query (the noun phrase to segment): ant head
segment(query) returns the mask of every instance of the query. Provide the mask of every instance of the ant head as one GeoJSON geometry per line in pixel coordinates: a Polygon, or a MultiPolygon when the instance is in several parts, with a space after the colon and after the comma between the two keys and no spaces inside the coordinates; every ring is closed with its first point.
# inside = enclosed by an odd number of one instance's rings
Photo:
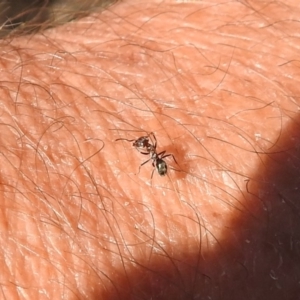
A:
{"type": "Polygon", "coordinates": [[[141,137],[134,141],[133,146],[137,148],[142,148],[147,147],[147,146],[149,143],[149,137],[145,136],[146,137],[141,137]]]}

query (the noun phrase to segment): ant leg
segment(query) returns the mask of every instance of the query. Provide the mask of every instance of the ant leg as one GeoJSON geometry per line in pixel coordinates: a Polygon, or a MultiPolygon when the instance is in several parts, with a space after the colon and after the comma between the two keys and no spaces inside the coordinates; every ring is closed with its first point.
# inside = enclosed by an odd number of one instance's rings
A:
{"type": "Polygon", "coordinates": [[[144,155],[149,155],[151,153],[147,152],[141,152],[141,151],[137,149],[139,152],[140,153],[144,155]]]}
{"type": "Polygon", "coordinates": [[[155,135],[152,131],[151,133],[150,131],[149,136],[153,144],[153,140],[154,142],[153,148],[156,149],[157,145],[157,140],[155,135]],[[151,137],[152,135],[152,139],[151,137]]]}
{"type": "Polygon", "coordinates": [[[155,169],[153,169],[151,176],[151,183],[152,181],[152,180],[155,169]]]}
{"type": "Polygon", "coordinates": [[[147,160],[140,165],[141,166],[142,166],[151,160],[153,158],[151,158],[147,160]]]}
{"type": "Polygon", "coordinates": [[[132,142],[136,140],[134,139],[131,140],[123,138],[119,138],[114,141],[117,141],[124,140],[130,142],[132,142]]]}
{"type": "MultiPolygon", "coordinates": [[[[173,159],[177,165],[179,165],[175,158],[173,154],[166,154],[168,155],[164,155],[160,158],[162,159],[167,157],[172,156],[173,159]]],[[[163,152],[165,152],[164,150],[162,153],[159,154],[165,154],[163,152]]]]}
{"type": "Polygon", "coordinates": [[[165,157],[169,156],[172,154],[168,155],[163,155],[167,152],[165,150],[157,154],[157,157],[161,156],[161,159],[165,157]]]}
{"type": "Polygon", "coordinates": [[[147,163],[151,160],[151,158],[141,164],[139,167],[139,171],[138,174],[139,174],[141,167],[147,163]]]}

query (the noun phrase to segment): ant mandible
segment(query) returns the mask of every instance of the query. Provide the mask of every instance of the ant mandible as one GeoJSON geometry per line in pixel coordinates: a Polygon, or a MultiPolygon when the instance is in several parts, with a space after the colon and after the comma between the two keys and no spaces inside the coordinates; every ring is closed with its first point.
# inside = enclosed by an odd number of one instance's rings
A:
{"type": "MultiPolygon", "coordinates": [[[[146,161],[140,165],[139,170],[140,172],[140,168],[145,164],[152,160],[152,166],[157,169],[158,172],[160,176],[165,176],[167,173],[167,168],[168,170],[167,164],[164,159],[165,158],[171,156],[172,156],[177,165],[178,164],[173,154],[166,154],[166,150],[159,153],[158,154],[156,150],[157,144],[157,140],[153,132],[151,132],[146,136],[142,136],[135,140],[133,138],[132,140],[121,138],[116,140],[116,141],[120,140],[124,140],[129,142],[133,142],[133,145],[141,154],[146,155],[150,155],[150,158],[146,161]]],[[[153,171],[151,177],[152,179],[154,170],[153,171]]]]}

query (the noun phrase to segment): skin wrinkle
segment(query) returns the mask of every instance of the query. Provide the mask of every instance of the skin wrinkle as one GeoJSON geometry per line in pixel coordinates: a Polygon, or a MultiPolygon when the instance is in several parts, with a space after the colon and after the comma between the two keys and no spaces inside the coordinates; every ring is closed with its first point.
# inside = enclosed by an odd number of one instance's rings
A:
{"type": "Polygon", "coordinates": [[[298,299],[298,230],[299,226],[298,191],[298,100],[297,45],[294,38],[299,30],[297,22],[288,22],[290,15],[298,16],[300,12],[293,2],[265,4],[259,2],[199,3],[145,3],[124,1],[99,14],[38,34],[3,40],[1,50],[1,129],[0,144],[1,184],[0,253],[1,265],[0,280],[3,299],[207,299],[298,299]],[[152,163],[139,167],[148,157],[139,153],[128,142],[114,141],[118,138],[137,138],[144,135],[146,131],[154,131],[158,141],[157,152],[165,150],[176,157],[179,167],[171,159],[166,159],[170,172],[162,178],[155,172],[151,181],[152,163]]]}

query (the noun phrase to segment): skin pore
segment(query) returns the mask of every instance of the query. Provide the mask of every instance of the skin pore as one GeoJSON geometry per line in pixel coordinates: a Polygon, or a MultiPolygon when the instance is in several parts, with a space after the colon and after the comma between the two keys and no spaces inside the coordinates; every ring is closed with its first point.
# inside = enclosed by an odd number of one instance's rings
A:
{"type": "Polygon", "coordinates": [[[102,12],[96,12],[82,19],[32,35],[7,37],[1,41],[0,71],[1,123],[1,210],[0,227],[1,298],[6,299],[296,299],[300,296],[299,243],[300,239],[299,192],[299,81],[298,40],[300,8],[297,1],[267,2],[256,1],[204,2],[155,1],[145,2],[129,0],[117,3],[102,12]],[[170,157],[165,159],[168,165],[168,175],[161,178],[149,162],[138,169],[149,157],[140,153],[127,141],[114,141],[119,138],[136,139],[147,133],[154,132],[158,143],[157,152],[173,153],[179,165],[170,157]]]}

